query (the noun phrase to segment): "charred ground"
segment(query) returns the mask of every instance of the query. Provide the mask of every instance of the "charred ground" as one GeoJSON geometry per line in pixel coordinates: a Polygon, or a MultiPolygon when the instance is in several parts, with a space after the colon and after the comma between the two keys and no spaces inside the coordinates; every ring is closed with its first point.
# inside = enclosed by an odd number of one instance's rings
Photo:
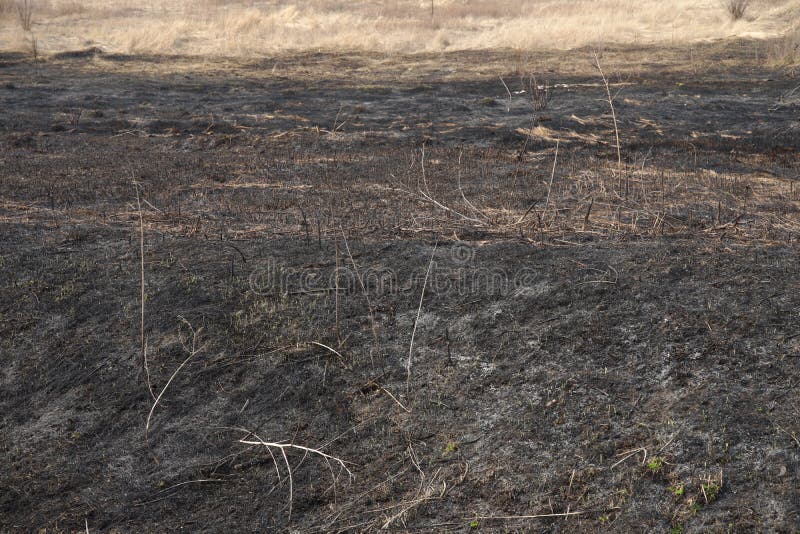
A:
{"type": "Polygon", "coordinates": [[[309,54],[252,61],[111,56],[89,51],[37,61],[6,54],[0,63],[1,309],[2,319],[0,526],[4,530],[91,531],[368,530],[383,526],[403,530],[794,530],[800,525],[798,274],[798,120],[797,79],[762,65],[749,41],[684,48],[605,49],[599,59],[610,79],[622,143],[619,166],[605,90],[588,50],[521,55],[512,51],[401,57],[309,54]],[[140,235],[144,231],[145,331],[150,380],[156,396],[174,375],[153,413],[147,440],[144,427],[153,402],[142,363],[140,336],[140,235]],[[280,451],[241,442],[265,439],[312,447],[345,461],[353,476],[313,454],[288,450],[292,486],[280,451]],[[532,116],[530,73],[551,89],[550,103],[532,116]]]}

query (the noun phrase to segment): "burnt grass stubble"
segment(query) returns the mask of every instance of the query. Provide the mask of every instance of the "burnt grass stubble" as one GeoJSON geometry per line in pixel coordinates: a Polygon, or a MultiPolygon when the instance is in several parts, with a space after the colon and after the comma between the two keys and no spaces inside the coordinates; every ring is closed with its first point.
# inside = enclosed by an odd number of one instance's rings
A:
{"type": "Polygon", "coordinates": [[[309,54],[249,62],[79,54],[39,60],[6,54],[0,63],[2,206],[0,365],[0,531],[153,531],[399,530],[642,531],[796,531],[800,525],[800,445],[797,440],[800,349],[797,242],[798,103],[780,98],[798,82],[756,63],[743,41],[694,49],[607,49],[600,54],[615,94],[625,168],[618,174],[609,110],[588,50],[523,56],[508,52],[395,57],[309,54]],[[151,404],[140,348],[139,219],[134,181],[141,191],[145,257],[145,331],[150,380],[156,396],[186,358],[193,327],[201,350],[173,377],[144,432],[151,404]],[[531,129],[531,103],[521,94],[509,100],[498,74],[516,91],[523,73],[553,85],[553,98],[531,129]],[[288,449],[292,485],[281,452],[238,442],[256,437],[315,448],[345,461],[355,478],[317,455],[288,449]],[[407,371],[410,337],[416,323],[412,365],[407,371]],[[431,272],[420,308],[424,275],[432,257],[431,272]]]}

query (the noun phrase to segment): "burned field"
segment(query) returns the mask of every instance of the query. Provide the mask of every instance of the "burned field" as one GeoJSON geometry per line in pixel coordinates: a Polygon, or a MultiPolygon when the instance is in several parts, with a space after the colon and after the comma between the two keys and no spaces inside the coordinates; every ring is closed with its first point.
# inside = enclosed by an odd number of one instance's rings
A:
{"type": "Polygon", "coordinates": [[[597,59],[610,84],[607,92],[590,50],[533,54],[485,52],[407,56],[307,54],[253,61],[115,56],[89,51],[37,61],[7,54],[0,61],[0,356],[0,530],[7,531],[272,531],[594,531],[796,531],[800,526],[800,359],[798,268],[800,108],[795,78],[762,65],[748,41],[686,48],[604,49],[597,59]]]}

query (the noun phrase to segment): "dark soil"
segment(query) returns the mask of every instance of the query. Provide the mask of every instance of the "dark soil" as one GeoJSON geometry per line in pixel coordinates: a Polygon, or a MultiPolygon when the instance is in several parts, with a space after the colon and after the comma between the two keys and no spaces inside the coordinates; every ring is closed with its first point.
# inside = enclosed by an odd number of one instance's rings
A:
{"type": "Polygon", "coordinates": [[[402,57],[314,54],[251,61],[107,56],[95,50],[31,62],[27,57],[0,56],[0,239],[0,530],[61,532],[268,531],[525,531],[796,532],[800,527],[800,266],[797,261],[800,103],[785,96],[799,83],[751,58],[749,42],[684,49],[608,49],[600,57],[616,98],[623,161],[619,165],[604,88],[586,50],[532,54],[502,52],[402,57]],[[517,92],[532,69],[552,87],[552,101],[535,115],[525,92],[509,99],[499,77],[517,92]],[[140,212],[144,232],[146,370],[143,364],[140,323],[140,212]],[[241,441],[292,444],[286,451],[241,441]]]}

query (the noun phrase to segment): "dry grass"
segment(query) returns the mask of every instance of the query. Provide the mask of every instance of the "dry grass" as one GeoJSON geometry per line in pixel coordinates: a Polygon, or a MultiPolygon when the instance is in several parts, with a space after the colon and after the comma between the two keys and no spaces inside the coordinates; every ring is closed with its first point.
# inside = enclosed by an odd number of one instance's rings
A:
{"type": "Polygon", "coordinates": [[[727,0],[725,6],[732,20],[737,21],[744,17],[750,5],[750,0],[727,0]]]}
{"type": "MultiPolygon", "coordinates": [[[[641,163],[623,168],[621,179],[616,165],[592,169],[576,167],[571,164],[554,172],[555,180],[538,186],[536,198],[547,199],[548,209],[535,212],[535,217],[525,217],[524,206],[514,199],[510,184],[496,182],[490,187],[476,179],[467,181],[472,196],[493,200],[478,206],[491,220],[479,224],[455,220],[440,211],[437,224],[450,225],[457,234],[469,226],[500,235],[519,235],[538,243],[570,244],[587,238],[606,239],[622,236],[653,237],[667,235],[725,236],[729,239],[784,241],[797,233],[800,229],[792,214],[796,212],[800,197],[792,181],[768,175],[733,175],[698,169],[687,172],[666,171],[662,168],[641,163]]],[[[441,180],[430,186],[438,202],[455,210],[463,209],[456,188],[437,172],[441,180]]],[[[441,166],[451,168],[451,174],[456,175],[455,161],[446,162],[447,154],[436,154],[441,166]]],[[[436,219],[436,209],[428,216],[436,219]]]]}
{"type": "MultiPolygon", "coordinates": [[[[430,2],[417,0],[390,0],[341,3],[333,0],[294,2],[227,0],[175,0],[168,2],[117,0],[40,0],[35,4],[37,21],[48,29],[40,38],[43,51],[54,52],[94,45],[110,51],[130,53],[173,53],[217,56],[258,55],[284,50],[351,49],[413,52],[507,47],[520,49],[545,47],[568,48],[604,42],[630,43],[687,42],[737,36],[756,37],[776,36],[785,31],[792,14],[797,8],[797,0],[781,0],[754,3],[730,0],[738,4],[751,4],[752,17],[731,17],[717,0],[678,0],[668,3],[651,0],[579,0],[568,2],[549,0],[436,0],[432,15],[430,2]]],[[[19,41],[17,28],[7,25],[0,33],[0,48],[12,47],[19,41]]],[[[0,0],[0,15],[8,10],[9,0],[0,0]]]]}
{"type": "Polygon", "coordinates": [[[32,0],[17,0],[16,9],[21,28],[25,31],[30,32],[32,29],[34,9],[34,5],[32,0]]]}
{"type": "Polygon", "coordinates": [[[0,17],[4,18],[8,17],[8,15],[12,13],[14,9],[14,2],[11,0],[0,0],[0,17]]]}
{"type": "Polygon", "coordinates": [[[796,66],[800,65],[800,25],[789,31],[773,45],[770,55],[772,62],[778,65],[792,66],[796,66]]]}
{"type": "Polygon", "coordinates": [[[0,0],[0,20],[13,21],[15,20],[19,27],[18,30],[25,32],[31,32],[34,21],[34,16],[39,6],[34,0],[0,0]]]}

